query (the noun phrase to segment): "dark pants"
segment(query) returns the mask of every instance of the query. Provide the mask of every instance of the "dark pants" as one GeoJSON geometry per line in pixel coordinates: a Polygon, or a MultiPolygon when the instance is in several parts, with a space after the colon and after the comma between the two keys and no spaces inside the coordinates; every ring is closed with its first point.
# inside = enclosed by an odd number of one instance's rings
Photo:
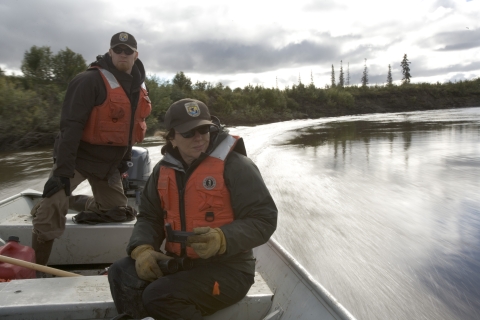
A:
{"type": "Polygon", "coordinates": [[[151,283],[138,278],[135,268],[135,261],[128,256],[114,263],[108,270],[108,278],[113,299],[118,313],[125,313],[135,318],[140,318],[149,316],[158,320],[165,319],[172,319],[197,320],[236,303],[244,298],[254,281],[254,276],[225,266],[219,263],[209,263],[197,265],[193,269],[164,276],[151,283]],[[220,294],[213,295],[215,281],[219,284],[220,294]]]}

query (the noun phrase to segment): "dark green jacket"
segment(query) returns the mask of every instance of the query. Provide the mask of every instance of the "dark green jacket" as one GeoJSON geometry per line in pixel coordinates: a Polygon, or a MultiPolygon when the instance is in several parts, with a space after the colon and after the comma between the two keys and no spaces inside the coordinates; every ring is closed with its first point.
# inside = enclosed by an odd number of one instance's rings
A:
{"type": "MultiPolygon", "coordinates": [[[[252,248],[264,244],[271,236],[276,229],[277,219],[277,208],[265,184],[257,167],[250,159],[238,152],[232,151],[228,156],[225,162],[224,179],[231,196],[231,202],[235,218],[233,222],[221,227],[226,239],[227,248],[225,253],[214,258],[219,262],[247,273],[254,274],[255,264],[252,248]]],[[[161,208],[161,204],[157,189],[159,174],[159,168],[163,165],[175,168],[178,188],[184,186],[189,176],[203,159],[227,136],[228,132],[222,129],[218,136],[213,137],[209,150],[190,165],[186,172],[182,167],[174,166],[165,161],[165,157],[155,166],[142,194],[138,217],[127,250],[129,255],[134,248],[143,244],[150,244],[158,251],[165,237],[164,230],[164,214],[161,208]]],[[[178,153],[171,149],[166,151],[180,160],[178,153]]],[[[241,138],[237,144],[239,149],[245,149],[241,138]]]]}

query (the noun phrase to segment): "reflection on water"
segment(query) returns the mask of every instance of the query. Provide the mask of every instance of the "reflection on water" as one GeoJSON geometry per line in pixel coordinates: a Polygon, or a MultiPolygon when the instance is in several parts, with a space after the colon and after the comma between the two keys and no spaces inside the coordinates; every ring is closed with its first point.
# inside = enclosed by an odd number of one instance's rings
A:
{"type": "MultiPolygon", "coordinates": [[[[38,191],[42,191],[53,164],[52,151],[52,147],[45,147],[47,148],[30,149],[22,151],[8,152],[0,152],[0,200],[14,195],[26,189],[33,189],[38,191]]],[[[164,144],[164,139],[158,136],[145,137],[145,141],[137,146],[146,147],[154,163],[160,159],[160,146],[164,144]]],[[[90,193],[90,188],[86,181],[78,186],[73,194],[90,193]]]]}
{"type": "Polygon", "coordinates": [[[456,111],[349,117],[314,121],[272,138],[275,144],[259,156],[259,164],[279,206],[281,214],[279,226],[275,236],[313,275],[324,286],[359,319],[480,319],[480,265],[480,108],[456,111]]]}
{"type": "Polygon", "coordinates": [[[4,152],[0,153],[0,200],[29,188],[38,190],[42,190],[43,186],[53,164],[51,148],[42,148],[44,149],[39,149],[16,152],[4,152]]]}
{"type": "MultiPolygon", "coordinates": [[[[480,319],[480,205],[480,108],[353,116],[323,119],[298,120],[253,127],[235,127],[230,130],[244,138],[248,154],[258,166],[279,208],[279,222],[274,237],[341,303],[359,320],[382,319],[449,319],[480,319]]],[[[41,190],[51,166],[51,150],[32,151],[0,154],[0,199],[29,187],[41,190]]],[[[151,137],[144,141],[154,164],[160,159],[161,138],[151,137]]]]}
{"type": "Polygon", "coordinates": [[[401,122],[388,122],[374,121],[359,120],[355,121],[332,122],[323,124],[319,126],[309,127],[302,130],[301,134],[289,140],[285,144],[317,147],[329,143],[341,148],[343,154],[345,154],[347,143],[353,141],[362,141],[368,145],[373,140],[392,143],[396,140],[400,138],[404,145],[405,150],[409,149],[412,139],[412,134],[423,135],[436,135],[439,131],[452,130],[456,130],[460,135],[464,132],[470,131],[476,134],[478,130],[478,124],[473,124],[469,121],[431,122],[413,122],[409,121],[401,122]]]}

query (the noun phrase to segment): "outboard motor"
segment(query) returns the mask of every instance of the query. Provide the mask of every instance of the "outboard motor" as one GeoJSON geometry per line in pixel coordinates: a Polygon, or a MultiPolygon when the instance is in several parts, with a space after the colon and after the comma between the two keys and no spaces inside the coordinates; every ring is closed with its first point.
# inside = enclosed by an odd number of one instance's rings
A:
{"type": "Polygon", "coordinates": [[[123,184],[124,192],[127,197],[136,199],[136,205],[140,204],[140,195],[144,188],[145,184],[149,177],[152,171],[151,161],[150,159],[148,150],[142,147],[132,146],[132,154],[131,161],[128,162],[129,169],[127,171],[123,176],[123,184]]]}

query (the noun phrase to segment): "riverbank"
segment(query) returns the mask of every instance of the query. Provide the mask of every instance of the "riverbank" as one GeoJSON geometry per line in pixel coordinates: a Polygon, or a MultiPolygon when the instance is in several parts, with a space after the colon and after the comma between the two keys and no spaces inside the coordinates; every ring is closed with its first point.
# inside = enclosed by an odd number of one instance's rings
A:
{"type": "MultiPolygon", "coordinates": [[[[402,104],[394,103],[390,103],[396,98],[381,96],[370,97],[356,101],[355,107],[351,108],[340,106],[334,110],[324,110],[322,116],[310,117],[307,114],[297,113],[295,117],[289,117],[280,115],[276,115],[270,119],[264,119],[260,121],[241,119],[236,118],[234,115],[221,115],[221,122],[231,126],[250,126],[299,119],[317,118],[377,113],[388,113],[418,111],[476,107],[480,106],[480,99],[477,97],[461,97],[456,99],[442,98],[433,98],[427,95],[420,95],[407,98],[401,98],[397,97],[402,104]],[[408,104],[412,100],[417,102],[414,104],[408,104]]],[[[18,139],[11,139],[4,141],[0,145],[0,152],[5,151],[13,151],[40,147],[53,146],[57,132],[46,133],[36,132],[30,132],[18,139]]],[[[163,130],[159,128],[151,136],[162,134],[163,130]]]]}
{"type": "MultiPolygon", "coordinates": [[[[248,126],[286,121],[296,119],[312,119],[364,114],[418,111],[472,107],[480,106],[480,79],[456,82],[430,84],[425,83],[396,86],[371,86],[361,87],[355,86],[318,88],[311,84],[307,86],[301,83],[288,87],[283,90],[258,86],[232,89],[219,83],[215,85],[181,87],[177,84],[159,82],[154,79],[146,79],[152,103],[152,114],[147,118],[148,136],[164,129],[163,120],[168,106],[175,101],[187,97],[197,99],[206,103],[209,107],[211,114],[220,118],[222,122],[230,126],[248,126]]],[[[0,85],[0,96],[16,98],[10,100],[0,99],[0,151],[9,151],[48,146],[52,146],[57,132],[64,92],[60,92],[58,88],[50,84],[38,85],[34,90],[21,88],[21,78],[0,78],[0,85]]]]}
{"type": "Polygon", "coordinates": [[[355,102],[355,107],[350,107],[341,105],[331,109],[324,109],[319,112],[314,112],[313,116],[309,116],[309,114],[300,112],[296,113],[292,116],[287,115],[275,114],[268,118],[261,121],[238,119],[233,115],[225,115],[221,116],[222,122],[228,125],[241,126],[249,126],[299,119],[312,119],[326,117],[333,117],[355,115],[379,113],[392,113],[417,111],[438,110],[477,107],[480,107],[480,96],[452,98],[445,97],[437,98],[428,97],[427,95],[421,95],[408,98],[399,98],[400,102],[392,103],[392,97],[379,96],[371,97],[366,97],[355,102]],[[408,104],[412,100],[418,102],[415,104],[408,104]]]}

